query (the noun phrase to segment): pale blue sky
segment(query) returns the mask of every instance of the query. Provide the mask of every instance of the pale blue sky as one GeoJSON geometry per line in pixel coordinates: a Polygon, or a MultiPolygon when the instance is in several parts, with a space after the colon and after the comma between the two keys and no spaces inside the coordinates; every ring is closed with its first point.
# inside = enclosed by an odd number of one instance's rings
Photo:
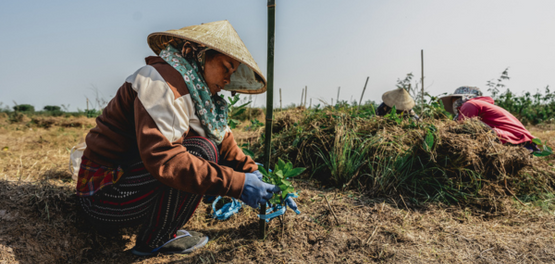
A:
{"type": "MultiPolygon", "coordinates": [[[[432,94],[451,92],[461,85],[475,85],[485,90],[487,81],[498,77],[507,66],[511,80],[506,84],[515,92],[543,90],[547,85],[555,85],[555,1],[547,0],[510,1],[506,0],[455,1],[435,0],[330,1],[276,0],[275,106],[279,106],[278,87],[283,89],[283,104],[299,103],[302,88],[307,84],[309,98],[313,98],[313,105],[320,99],[327,101],[337,96],[337,87],[341,86],[340,100],[359,99],[366,76],[370,78],[364,100],[381,101],[381,93],[395,88],[396,80],[411,72],[420,79],[420,50],[424,48],[426,89],[432,94]]],[[[70,104],[70,110],[83,109],[87,106],[85,96],[95,100],[94,87],[100,92],[100,97],[110,99],[128,76],[144,64],[144,58],[153,54],[146,42],[147,35],[154,32],[225,19],[229,20],[241,37],[264,73],[266,73],[267,11],[266,0],[144,1],[71,1],[65,0],[23,1],[1,1],[0,6],[0,102],[11,107],[13,102],[33,104],[37,110],[47,105],[70,104]]],[[[256,106],[265,103],[265,94],[256,97],[256,106]]]]}

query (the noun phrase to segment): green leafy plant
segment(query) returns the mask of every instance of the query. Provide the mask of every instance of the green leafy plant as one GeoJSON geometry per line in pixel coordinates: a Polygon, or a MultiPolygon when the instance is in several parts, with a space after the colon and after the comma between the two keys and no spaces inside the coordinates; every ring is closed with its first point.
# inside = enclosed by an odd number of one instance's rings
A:
{"type": "MultiPolygon", "coordinates": [[[[241,121],[236,118],[239,116],[244,112],[246,111],[246,107],[252,102],[250,101],[248,102],[238,106],[234,106],[239,102],[240,98],[238,94],[237,94],[232,97],[228,97],[228,126],[232,129],[236,128],[237,126],[240,122],[241,121]]],[[[221,95],[222,99],[225,95],[221,95]]]]}
{"type": "Polygon", "coordinates": [[[437,96],[433,96],[428,93],[425,93],[425,101],[423,105],[418,106],[417,112],[420,112],[422,118],[445,119],[452,119],[454,115],[445,110],[443,103],[439,98],[440,96],[445,94],[445,93],[437,96]]]}
{"type": "Polygon", "coordinates": [[[548,146],[542,143],[540,139],[536,138],[535,138],[531,141],[535,144],[540,148],[541,152],[535,151],[537,152],[533,152],[534,157],[535,156],[542,157],[547,156],[552,154],[552,149],[548,146]]]}
{"type": "Polygon", "coordinates": [[[85,112],[85,116],[88,118],[94,118],[99,116],[100,114],[101,116],[102,111],[100,110],[90,109],[83,111],[85,112]]]}
{"type": "Polygon", "coordinates": [[[383,117],[385,118],[394,121],[398,124],[401,124],[402,120],[398,114],[395,106],[393,106],[390,112],[383,117]]]}
{"type": "Polygon", "coordinates": [[[304,172],[306,168],[300,167],[294,169],[291,162],[285,162],[280,158],[278,158],[278,163],[275,165],[274,170],[267,171],[261,166],[258,167],[259,171],[263,174],[263,181],[277,186],[281,189],[281,194],[275,194],[270,201],[270,203],[275,204],[282,204],[284,199],[288,193],[294,193],[295,191],[290,178],[297,176],[304,172]]]}
{"type": "Polygon", "coordinates": [[[264,127],[265,124],[261,122],[257,119],[256,118],[252,120],[249,121],[251,121],[251,125],[246,128],[248,130],[255,130],[260,127],[264,127]]]}
{"type": "Polygon", "coordinates": [[[508,68],[503,71],[501,75],[495,82],[492,80],[487,82],[488,91],[492,93],[492,97],[495,101],[495,104],[505,109],[514,115],[524,124],[537,124],[545,122],[551,122],[555,121],[555,92],[550,91],[549,86],[545,86],[545,92],[541,93],[539,90],[535,93],[526,92],[519,96],[506,87],[506,86],[503,82],[510,79],[508,75],[508,68]]]}
{"type": "Polygon", "coordinates": [[[250,144],[246,143],[243,143],[240,147],[244,154],[251,157],[251,158],[255,159],[255,157],[254,153],[250,150],[249,151],[250,144]]]}
{"type": "Polygon", "coordinates": [[[431,151],[434,144],[434,135],[433,133],[438,130],[437,129],[434,124],[429,124],[427,128],[426,127],[427,132],[425,137],[423,146],[426,151],[431,151]]]}

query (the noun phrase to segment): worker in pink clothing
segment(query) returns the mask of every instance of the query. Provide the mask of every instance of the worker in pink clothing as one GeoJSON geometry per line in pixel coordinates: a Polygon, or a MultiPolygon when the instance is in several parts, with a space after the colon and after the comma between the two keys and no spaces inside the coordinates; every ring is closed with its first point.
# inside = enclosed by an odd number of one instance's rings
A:
{"type": "Polygon", "coordinates": [[[454,93],[440,98],[446,110],[455,115],[454,120],[461,121],[468,118],[478,117],[482,122],[492,128],[497,135],[502,144],[508,143],[514,145],[522,145],[532,151],[538,150],[535,144],[531,142],[535,137],[530,133],[518,119],[506,110],[494,104],[494,100],[491,97],[483,96],[479,88],[475,87],[464,86],[456,89],[454,93]]]}

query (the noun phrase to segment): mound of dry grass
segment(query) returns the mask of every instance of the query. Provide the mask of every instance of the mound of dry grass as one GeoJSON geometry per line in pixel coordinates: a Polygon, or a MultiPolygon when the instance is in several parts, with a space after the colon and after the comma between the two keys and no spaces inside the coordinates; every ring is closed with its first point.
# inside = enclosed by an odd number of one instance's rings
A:
{"type": "MultiPolygon", "coordinates": [[[[420,200],[438,200],[444,202],[470,202],[489,206],[496,210],[496,200],[502,197],[512,196],[527,199],[541,197],[554,192],[555,168],[545,159],[534,157],[523,147],[502,145],[492,131],[476,119],[461,123],[443,119],[427,119],[417,122],[410,120],[396,121],[390,118],[374,117],[360,117],[354,110],[337,110],[329,108],[324,110],[306,111],[299,109],[276,114],[272,144],[274,157],[286,158],[294,162],[296,166],[308,167],[311,172],[311,177],[340,188],[349,186],[368,191],[373,197],[403,195],[420,200]]],[[[256,153],[262,155],[262,144],[253,143],[256,153]]]]}

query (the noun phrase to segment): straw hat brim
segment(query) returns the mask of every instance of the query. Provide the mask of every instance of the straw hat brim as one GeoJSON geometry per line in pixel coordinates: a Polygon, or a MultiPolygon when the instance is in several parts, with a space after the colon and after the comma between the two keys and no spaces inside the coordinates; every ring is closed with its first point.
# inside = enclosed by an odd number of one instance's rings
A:
{"type": "Polygon", "coordinates": [[[467,94],[448,94],[450,95],[446,95],[439,98],[442,102],[445,110],[452,114],[456,114],[453,108],[453,103],[451,102],[452,98],[458,97],[459,98],[467,94]]]}
{"type": "Polygon", "coordinates": [[[265,92],[267,86],[266,81],[254,59],[240,38],[235,30],[227,20],[212,22],[199,25],[190,26],[175,30],[170,30],[163,32],[156,32],[149,35],[147,39],[149,47],[157,54],[163,49],[168,41],[172,38],[178,38],[201,44],[228,56],[240,62],[241,63],[237,70],[231,77],[230,83],[223,88],[225,90],[248,94],[257,94],[265,92]]]}
{"type": "Polygon", "coordinates": [[[394,90],[386,92],[382,95],[382,99],[385,104],[390,107],[396,106],[394,107],[398,110],[404,111],[411,110],[415,105],[415,103],[412,97],[408,93],[405,89],[399,88],[394,90]]]}

